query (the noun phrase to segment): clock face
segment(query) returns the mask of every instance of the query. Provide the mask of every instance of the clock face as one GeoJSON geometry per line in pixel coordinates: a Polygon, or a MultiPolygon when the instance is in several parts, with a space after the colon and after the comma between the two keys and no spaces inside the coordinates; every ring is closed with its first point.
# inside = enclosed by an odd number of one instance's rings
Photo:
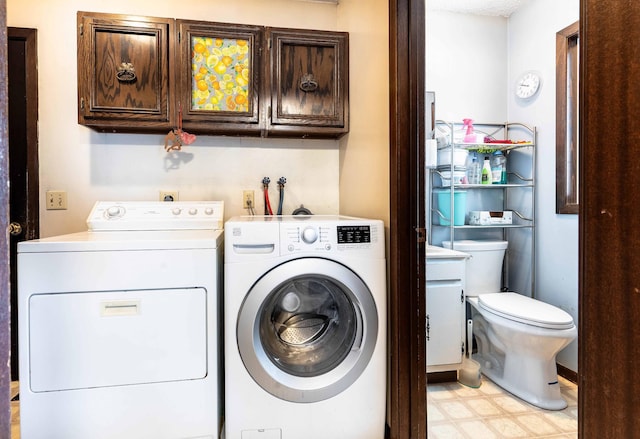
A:
{"type": "Polygon", "coordinates": [[[532,97],[536,94],[539,89],[540,85],[540,78],[537,74],[532,72],[528,72],[521,76],[516,83],[515,93],[517,97],[523,99],[527,99],[532,97]]]}

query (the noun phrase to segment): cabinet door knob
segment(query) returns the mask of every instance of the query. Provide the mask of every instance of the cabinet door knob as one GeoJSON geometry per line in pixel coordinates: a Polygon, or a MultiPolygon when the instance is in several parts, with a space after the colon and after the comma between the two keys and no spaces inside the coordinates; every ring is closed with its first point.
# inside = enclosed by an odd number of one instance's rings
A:
{"type": "Polygon", "coordinates": [[[135,69],[132,63],[123,62],[117,67],[116,78],[121,82],[134,82],[136,79],[135,69]]]}
{"type": "Polygon", "coordinates": [[[313,76],[313,74],[304,74],[300,81],[299,87],[302,91],[307,92],[314,92],[318,87],[318,83],[313,76]]]}

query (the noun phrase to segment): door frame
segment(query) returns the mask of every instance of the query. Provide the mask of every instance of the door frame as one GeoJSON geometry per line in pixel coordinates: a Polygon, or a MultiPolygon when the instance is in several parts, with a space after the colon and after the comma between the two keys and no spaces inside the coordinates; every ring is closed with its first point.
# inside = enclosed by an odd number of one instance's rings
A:
{"type": "Polygon", "coordinates": [[[389,68],[390,82],[390,235],[389,262],[390,277],[389,290],[389,365],[390,369],[388,405],[389,435],[390,439],[427,439],[426,388],[426,338],[425,257],[424,172],[419,169],[419,164],[424,163],[425,39],[425,0],[389,0],[389,28],[390,50],[389,68]]]}

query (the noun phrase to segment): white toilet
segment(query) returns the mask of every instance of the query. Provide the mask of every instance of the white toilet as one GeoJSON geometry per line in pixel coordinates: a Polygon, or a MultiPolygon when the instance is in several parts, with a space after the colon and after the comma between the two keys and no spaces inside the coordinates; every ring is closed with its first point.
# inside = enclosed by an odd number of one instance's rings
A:
{"type": "MultiPolygon", "coordinates": [[[[500,292],[503,260],[508,241],[484,241],[462,240],[454,242],[454,249],[472,255],[467,261],[465,293],[472,309],[473,331],[479,351],[472,357],[480,363],[482,373],[509,392],[534,405],[549,410],[562,410],[568,404],[561,396],[556,365],[556,354],[577,337],[577,329],[570,315],[557,307],[513,292],[500,292]]],[[[442,247],[451,248],[451,241],[444,241],[442,247]]]]}

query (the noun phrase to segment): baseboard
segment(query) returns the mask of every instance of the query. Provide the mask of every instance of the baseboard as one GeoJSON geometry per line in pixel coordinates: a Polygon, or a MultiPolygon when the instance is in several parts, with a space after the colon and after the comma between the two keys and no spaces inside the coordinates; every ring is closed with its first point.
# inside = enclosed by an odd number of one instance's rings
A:
{"type": "Polygon", "coordinates": [[[436,372],[432,372],[427,374],[427,382],[431,384],[431,383],[452,382],[456,382],[458,377],[457,374],[457,370],[452,371],[436,372]]]}
{"type": "Polygon", "coordinates": [[[558,375],[570,381],[575,384],[578,384],[578,377],[577,372],[575,372],[559,364],[557,364],[557,369],[558,375]]]}
{"type": "MultiPolygon", "coordinates": [[[[457,371],[453,371],[437,372],[432,372],[427,374],[427,382],[430,383],[453,382],[457,381],[457,371]]],[[[577,373],[557,363],[557,369],[558,375],[570,381],[575,384],[578,384],[578,377],[577,373]]]]}

